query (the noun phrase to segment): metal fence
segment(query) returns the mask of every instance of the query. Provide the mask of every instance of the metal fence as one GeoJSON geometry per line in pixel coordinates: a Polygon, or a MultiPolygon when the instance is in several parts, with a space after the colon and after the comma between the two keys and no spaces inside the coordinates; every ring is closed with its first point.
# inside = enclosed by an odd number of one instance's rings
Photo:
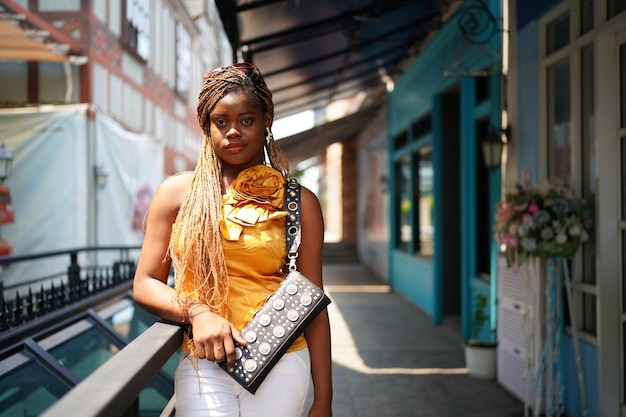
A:
{"type": "MultiPolygon", "coordinates": [[[[71,314],[71,310],[84,309],[89,301],[100,302],[104,296],[108,296],[117,289],[128,287],[134,277],[136,262],[130,253],[140,250],[141,246],[111,246],[107,247],[86,247],[32,254],[0,257],[0,267],[56,257],[68,257],[67,269],[53,272],[47,276],[23,279],[28,282],[27,294],[22,294],[13,287],[6,287],[0,280],[0,341],[6,334],[25,327],[32,321],[64,310],[71,314]],[[94,251],[119,251],[119,257],[110,265],[101,265],[79,264],[79,253],[94,251]],[[54,281],[61,283],[55,286],[54,281]]],[[[40,323],[46,320],[36,320],[40,323]]]]}

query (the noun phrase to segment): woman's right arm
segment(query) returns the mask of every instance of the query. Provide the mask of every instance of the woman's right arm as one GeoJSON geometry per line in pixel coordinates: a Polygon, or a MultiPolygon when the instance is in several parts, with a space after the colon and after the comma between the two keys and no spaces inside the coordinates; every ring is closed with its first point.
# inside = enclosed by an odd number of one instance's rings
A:
{"type": "Polygon", "coordinates": [[[234,340],[245,346],[245,341],[234,325],[212,311],[203,303],[194,303],[187,311],[183,311],[174,291],[167,283],[171,264],[168,254],[171,231],[191,178],[191,172],[170,177],[163,182],[154,195],[148,214],[145,236],[134,279],[133,293],[135,301],[147,310],[168,321],[188,324],[192,325],[195,346],[199,357],[219,362],[226,360],[231,371],[234,367],[235,357],[234,340]]]}
{"type": "Polygon", "coordinates": [[[184,173],[167,178],[159,187],[155,193],[148,211],[145,235],[133,283],[133,295],[136,302],[149,311],[168,321],[183,323],[187,319],[186,314],[176,300],[173,288],[167,285],[171,262],[168,253],[171,231],[186,191],[191,179],[191,173],[184,173]]]}

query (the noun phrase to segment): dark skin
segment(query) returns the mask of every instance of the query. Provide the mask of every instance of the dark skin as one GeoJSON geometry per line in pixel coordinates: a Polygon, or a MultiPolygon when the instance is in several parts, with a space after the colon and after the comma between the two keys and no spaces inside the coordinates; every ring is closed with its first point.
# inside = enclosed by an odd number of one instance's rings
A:
{"type": "MultiPolygon", "coordinates": [[[[176,301],[174,290],[166,284],[171,264],[166,260],[172,226],[194,173],[189,172],[167,178],[155,193],[148,216],[145,237],[134,280],[134,299],[142,306],[165,320],[182,323],[185,316],[190,318],[194,336],[194,342],[199,358],[218,362],[227,361],[229,370],[235,366],[235,342],[245,345],[245,341],[234,325],[222,317],[210,311],[208,306],[202,304],[193,306],[188,312],[183,311],[176,301]]],[[[222,98],[215,106],[209,117],[209,130],[213,148],[222,162],[222,193],[226,193],[231,183],[242,170],[264,163],[265,130],[273,123],[273,114],[263,112],[257,101],[243,93],[231,93],[222,98]]],[[[328,417],[332,415],[331,407],[332,395],[329,315],[325,310],[309,326],[305,332],[311,358],[311,370],[314,387],[314,398],[309,417],[328,417]]],[[[323,289],[322,274],[322,252],[324,229],[323,218],[318,198],[309,190],[302,186],[301,199],[302,210],[301,218],[302,240],[299,252],[307,254],[297,258],[297,269],[323,289]]]]}

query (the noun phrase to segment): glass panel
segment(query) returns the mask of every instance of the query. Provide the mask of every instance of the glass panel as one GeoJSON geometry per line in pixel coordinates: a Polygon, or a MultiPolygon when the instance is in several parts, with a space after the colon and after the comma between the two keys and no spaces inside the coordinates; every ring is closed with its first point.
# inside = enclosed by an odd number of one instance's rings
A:
{"type": "Polygon", "coordinates": [[[419,154],[418,170],[419,186],[419,217],[418,221],[419,227],[419,246],[418,253],[422,256],[431,256],[434,252],[434,231],[433,216],[435,204],[433,190],[433,175],[432,148],[428,146],[420,149],[419,154]]]}
{"type": "Polygon", "coordinates": [[[619,68],[620,76],[620,107],[620,124],[621,128],[626,127],[626,44],[622,44],[620,47],[620,70],[619,68]]]}
{"type": "MultiPolygon", "coordinates": [[[[118,352],[120,349],[109,336],[95,326],[92,326],[87,329],[79,333],[72,336],[68,339],[50,349],[49,352],[63,365],[75,374],[78,378],[83,379],[118,352]]],[[[63,337],[60,333],[57,337],[63,337]]]]}
{"type": "Polygon", "coordinates": [[[396,136],[394,139],[394,149],[398,150],[404,148],[408,143],[408,135],[406,131],[404,131],[396,136]]]}
{"type": "Polygon", "coordinates": [[[567,183],[571,183],[571,128],[570,123],[571,119],[570,112],[570,68],[569,59],[566,58],[548,69],[548,168],[549,176],[561,179],[567,183]]]}
{"type": "MultiPolygon", "coordinates": [[[[491,244],[493,233],[492,211],[489,206],[490,202],[490,182],[489,171],[481,147],[482,145],[478,142],[476,151],[479,156],[479,160],[476,167],[476,174],[477,178],[476,187],[477,194],[476,199],[477,208],[476,213],[476,241],[477,273],[484,277],[489,277],[491,269],[490,263],[491,257],[491,244]]],[[[490,119],[484,119],[476,122],[476,134],[479,142],[490,133],[490,119]]]]}
{"type": "MultiPolygon", "coordinates": [[[[595,212],[595,174],[595,114],[594,91],[594,53],[593,44],[583,48],[581,54],[581,127],[582,149],[582,182],[583,186],[582,193],[583,197],[590,206],[593,212],[595,212]]],[[[586,243],[582,244],[583,262],[583,281],[592,284],[596,282],[595,267],[596,248],[595,241],[595,234],[591,233],[586,243]]]]}
{"type": "Polygon", "coordinates": [[[158,320],[158,318],[137,305],[129,305],[110,316],[106,320],[116,331],[128,339],[132,340],[142,333],[158,320]]]}
{"type": "MultiPolygon", "coordinates": [[[[626,323],[622,322],[622,358],[626,358],[626,323]]],[[[622,365],[622,387],[626,387],[626,381],[624,381],[624,376],[626,376],[626,369],[624,369],[624,365],[622,365]]],[[[626,396],[626,389],[622,388],[623,396],[626,396]]]]}
{"type": "Polygon", "coordinates": [[[476,103],[479,104],[489,100],[490,96],[489,92],[489,88],[491,77],[475,77],[476,91],[476,103]]]}
{"type": "Polygon", "coordinates": [[[626,10],[626,0],[608,0],[608,17],[609,19],[616,16],[618,14],[625,10],[626,10]]]}
{"type": "Polygon", "coordinates": [[[412,123],[412,136],[413,140],[425,136],[431,132],[431,116],[429,112],[412,123]]]}
{"type": "Polygon", "coordinates": [[[626,218],[626,158],[626,136],[620,138],[621,158],[620,168],[621,172],[621,217],[624,221],[626,218]]]}
{"type": "MultiPolygon", "coordinates": [[[[622,313],[626,312],[626,268],[622,268],[622,313]]],[[[621,233],[622,241],[622,260],[626,259],[626,231],[622,231],[621,233]]]]}
{"type": "Polygon", "coordinates": [[[580,24],[581,28],[581,35],[586,33],[593,29],[594,21],[594,0],[581,0],[580,7],[580,12],[581,20],[580,24]]]}
{"type": "Polygon", "coordinates": [[[547,27],[547,53],[549,54],[554,52],[569,43],[569,26],[570,20],[568,11],[550,23],[547,27]]]}
{"type": "Polygon", "coordinates": [[[142,390],[139,396],[140,417],[159,417],[163,411],[169,400],[174,393],[173,383],[166,382],[157,375],[146,388],[142,390]]]}
{"type": "Polygon", "coordinates": [[[10,371],[0,376],[0,417],[29,416],[38,416],[69,391],[69,388],[56,379],[43,367],[25,352],[20,352],[0,362],[0,369],[9,367],[10,371]]]}
{"type": "MultiPolygon", "coordinates": [[[[154,323],[158,320],[158,318],[139,306],[130,303],[129,305],[117,311],[104,320],[108,323],[119,333],[130,341],[134,340],[138,336],[150,327],[154,323]]],[[[179,354],[177,351],[166,363],[162,369],[173,378],[175,370],[178,364],[179,354]]]]}
{"type": "Polygon", "coordinates": [[[596,296],[592,294],[583,293],[582,300],[583,298],[583,307],[582,330],[590,334],[595,336],[597,328],[596,325],[597,321],[596,306],[596,296]]]}
{"type": "Polygon", "coordinates": [[[396,223],[397,227],[396,234],[396,249],[406,252],[408,253],[412,238],[411,209],[412,201],[411,203],[410,183],[411,178],[410,157],[406,156],[399,160],[396,164],[395,174],[396,178],[396,200],[394,205],[396,210],[396,223]]]}

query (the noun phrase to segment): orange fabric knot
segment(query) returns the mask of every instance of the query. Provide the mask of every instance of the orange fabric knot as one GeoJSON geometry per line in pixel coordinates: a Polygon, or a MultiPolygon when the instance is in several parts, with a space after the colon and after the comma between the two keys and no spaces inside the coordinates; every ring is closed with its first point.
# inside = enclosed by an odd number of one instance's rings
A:
{"type": "Polygon", "coordinates": [[[221,224],[221,231],[224,238],[233,241],[238,240],[244,227],[252,226],[258,223],[287,216],[287,211],[283,210],[284,202],[284,188],[285,180],[281,173],[273,168],[263,165],[258,165],[253,167],[243,170],[231,184],[228,194],[224,196],[223,213],[221,224]]]}

